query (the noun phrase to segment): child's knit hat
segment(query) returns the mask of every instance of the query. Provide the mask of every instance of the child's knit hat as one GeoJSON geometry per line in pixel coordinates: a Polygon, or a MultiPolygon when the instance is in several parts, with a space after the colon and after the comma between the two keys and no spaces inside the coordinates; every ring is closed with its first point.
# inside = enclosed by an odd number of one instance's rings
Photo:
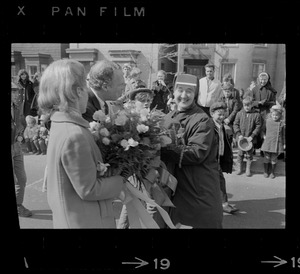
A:
{"type": "Polygon", "coordinates": [[[273,105],[270,110],[271,112],[276,111],[280,113],[284,112],[283,111],[283,109],[280,105],[276,104],[277,105],[273,105]]]}

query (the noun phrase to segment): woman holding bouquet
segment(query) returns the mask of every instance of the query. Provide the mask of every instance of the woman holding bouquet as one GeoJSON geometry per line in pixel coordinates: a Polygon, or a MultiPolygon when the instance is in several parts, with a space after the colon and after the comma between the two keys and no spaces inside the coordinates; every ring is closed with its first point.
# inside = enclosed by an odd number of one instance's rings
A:
{"type": "Polygon", "coordinates": [[[178,181],[177,188],[173,200],[175,208],[171,208],[170,216],[173,222],[177,227],[181,227],[181,225],[190,226],[194,228],[222,228],[222,221],[223,215],[220,191],[219,176],[217,157],[217,146],[214,135],[214,124],[211,118],[196,104],[195,99],[197,95],[199,81],[196,76],[188,74],[182,74],[177,76],[174,88],[174,100],[178,109],[167,114],[165,118],[165,127],[173,131],[174,143],[161,149],[161,158],[178,181]]]}
{"type": "Polygon", "coordinates": [[[116,228],[113,210],[112,200],[120,194],[123,184],[123,177],[119,176],[104,177],[100,176],[105,172],[106,167],[103,163],[100,151],[89,129],[89,123],[81,116],[86,110],[88,98],[84,67],[80,62],[70,59],[63,59],[54,62],[47,67],[41,79],[38,103],[43,112],[51,114],[51,132],[48,145],[47,156],[47,196],[49,205],[53,213],[53,228],[116,228]]]}

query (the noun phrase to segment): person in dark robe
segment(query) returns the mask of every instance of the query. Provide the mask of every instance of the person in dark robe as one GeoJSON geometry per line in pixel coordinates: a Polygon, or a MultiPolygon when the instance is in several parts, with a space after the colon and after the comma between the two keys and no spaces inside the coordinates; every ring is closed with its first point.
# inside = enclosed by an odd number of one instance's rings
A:
{"type": "Polygon", "coordinates": [[[223,215],[217,156],[218,145],[216,142],[213,120],[195,103],[198,97],[199,81],[196,76],[188,74],[179,74],[176,79],[174,89],[174,100],[177,106],[176,110],[169,112],[165,117],[164,125],[170,132],[174,131],[173,143],[166,146],[161,149],[161,158],[166,164],[170,173],[174,175],[178,181],[178,185],[172,200],[175,207],[170,209],[170,215],[174,225],[178,227],[187,226],[194,228],[222,228],[222,223],[223,215]]]}

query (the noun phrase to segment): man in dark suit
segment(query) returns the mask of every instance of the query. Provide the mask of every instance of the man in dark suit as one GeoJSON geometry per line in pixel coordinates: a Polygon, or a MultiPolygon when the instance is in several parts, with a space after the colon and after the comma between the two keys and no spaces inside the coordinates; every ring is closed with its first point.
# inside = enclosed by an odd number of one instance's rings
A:
{"type": "Polygon", "coordinates": [[[122,70],[120,66],[113,62],[106,60],[99,61],[92,66],[87,78],[88,87],[90,88],[89,93],[89,97],[86,111],[83,115],[83,118],[90,122],[94,121],[93,115],[96,111],[101,109],[106,115],[112,112],[114,112],[122,106],[122,102],[117,101],[121,96],[125,88],[125,83],[122,70]]]}

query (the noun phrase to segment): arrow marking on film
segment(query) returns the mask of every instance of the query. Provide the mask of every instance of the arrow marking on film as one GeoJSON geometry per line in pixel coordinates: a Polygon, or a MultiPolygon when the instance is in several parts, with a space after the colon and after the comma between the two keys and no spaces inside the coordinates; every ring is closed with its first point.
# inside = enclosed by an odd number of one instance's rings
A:
{"type": "Polygon", "coordinates": [[[28,266],[25,256],[24,259],[25,267],[28,268],[28,266]]]}
{"type": "Polygon", "coordinates": [[[277,264],[272,267],[275,267],[280,266],[287,263],[287,261],[280,258],[276,256],[272,256],[278,260],[280,261],[261,261],[261,263],[272,263],[277,264]]]}
{"type": "Polygon", "coordinates": [[[134,268],[138,268],[149,264],[149,263],[143,260],[136,257],[134,258],[137,260],[139,260],[139,262],[122,262],[122,264],[137,264],[139,265],[134,268]]]}

